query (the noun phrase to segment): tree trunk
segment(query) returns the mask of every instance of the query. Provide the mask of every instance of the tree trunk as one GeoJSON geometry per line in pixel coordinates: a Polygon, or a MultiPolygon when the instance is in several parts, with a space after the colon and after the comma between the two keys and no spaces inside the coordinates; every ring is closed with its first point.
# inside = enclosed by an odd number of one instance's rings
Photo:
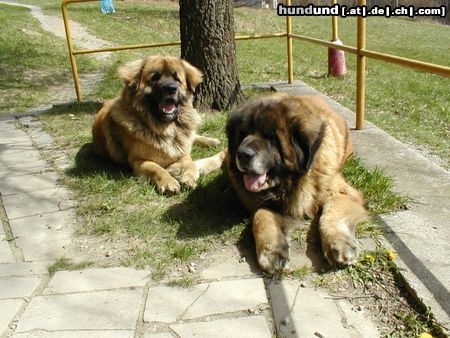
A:
{"type": "Polygon", "coordinates": [[[180,23],[181,57],[200,69],[204,75],[203,83],[196,90],[196,104],[199,109],[215,109],[220,110],[229,109],[238,102],[241,96],[240,85],[237,72],[236,55],[234,35],[233,0],[180,0],[180,23]]]}

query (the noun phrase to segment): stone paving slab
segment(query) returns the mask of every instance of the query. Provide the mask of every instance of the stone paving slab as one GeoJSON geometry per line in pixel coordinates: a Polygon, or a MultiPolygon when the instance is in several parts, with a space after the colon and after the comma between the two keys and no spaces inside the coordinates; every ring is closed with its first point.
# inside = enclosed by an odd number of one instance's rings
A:
{"type": "Polygon", "coordinates": [[[34,147],[33,147],[31,139],[26,137],[24,137],[19,140],[14,140],[11,142],[4,142],[0,143],[0,150],[3,154],[6,151],[10,153],[20,153],[26,151],[34,150],[35,151],[34,147]]]}
{"type": "Polygon", "coordinates": [[[15,219],[10,220],[10,226],[13,233],[16,237],[15,242],[17,246],[21,248],[25,261],[41,261],[58,259],[66,253],[66,247],[72,242],[73,228],[75,217],[74,210],[70,209],[40,215],[15,219]],[[47,243],[44,245],[41,243],[47,243]]]}
{"type": "Polygon", "coordinates": [[[2,197],[5,209],[9,220],[23,217],[32,216],[64,210],[74,207],[74,202],[70,200],[68,191],[65,188],[59,187],[51,189],[30,193],[26,193],[4,196],[2,197]]]}
{"type": "Polygon", "coordinates": [[[144,322],[158,322],[171,323],[181,319],[186,310],[199,297],[204,293],[208,286],[207,284],[201,284],[199,285],[195,285],[189,288],[183,288],[163,286],[157,286],[149,289],[144,315],[144,322]]]}
{"type": "Polygon", "coordinates": [[[0,162],[4,165],[10,165],[23,163],[37,161],[41,158],[40,153],[36,150],[32,149],[34,150],[19,151],[15,150],[6,150],[1,152],[0,155],[0,162]]]}
{"type": "Polygon", "coordinates": [[[9,328],[9,324],[14,318],[25,303],[25,301],[20,299],[8,299],[4,300],[0,300],[0,336],[4,332],[9,328]]]}
{"type": "Polygon", "coordinates": [[[58,179],[57,173],[53,172],[46,172],[44,173],[33,174],[29,175],[25,178],[21,176],[12,176],[4,177],[0,182],[0,189],[2,196],[20,193],[27,193],[50,189],[55,187],[58,179]]]}
{"type": "Polygon", "coordinates": [[[38,149],[44,149],[46,150],[55,149],[55,145],[53,141],[53,138],[47,133],[42,130],[42,125],[40,121],[38,121],[33,128],[30,128],[28,132],[31,137],[31,138],[38,149]]]}
{"type": "Polygon", "coordinates": [[[170,327],[179,337],[188,338],[201,337],[216,338],[221,338],[225,337],[230,338],[271,338],[272,334],[263,316],[256,316],[252,317],[246,317],[227,319],[216,320],[207,322],[195,322],[171,325],[170,327]]]}
{"type": "Polygon", "coordinates": [[[9,243],[6,239],[6,235],[5,234],[2,220],[0,218],[0,264],[5,263],[14,263],[15,259],[11,249],[9,243]]]}
{"type": "Polygon", "coordinates": [[[17,276],[44,275],[48,273],[48,266],[52,264],[52,261],[44,261],[42,262],[19,262],[7,264],[0,264],[0,277],[17,276]]]}
{"type": "Polygon", "coordinates": [[[12,144],[17,143],[24,143],[29,142],[27,143],[31,144],[31,141],[28,135],[23,131],[18,129],[13,125],[9,124],[5,125],[5,123],[0,122],[0,124],[4,127],[1,132],[0,135],[0,145],[12,144]]]}
{"type": "Polygon", "coordinates": [[[88,338],[134,338],[134,331],[130,330],[94,330],[72,331],[51,331],[37,330],[30,332],[14,334],[10,338],[71,338],[81,338],[79,337],[88,338]]]}
{"type": "Polygon", "coordinates": [[[134,330],[137,322],[138,316],[143,290],[122,290],[117,290],[90,292],[75,294],[68,294],[34,297],[20,318],[15,333],[22,333],[39,329],[48,331],[93,330],[134,330]]]}
{"type": "Polygon", "coordinates": [[[215,282],[207,284],[196,285],[190,288],[183,288],[164,286],[160,286],[149,289],[148,297],[144,314],[144,322],[161,322],[170,323],[179,320],[183,320],[199,318],[207,316],[255,309],[259,306],[268,303],[263,280],[259,278],[229,281],[215,282]]]}
{"type": "Polygon", "coordinates": [[[2,119],[0,119],[0,132],[7,131],[14,127],[14,126],[16,122],[15,118],[10,116],[2,116],[2,119]],[[8,120],[3,120],[5,118],[8,120]]]}
{"type": "Polygon", "coordinates": [[[83,292],[122,288],[140,287],[144,287],[149,280],[150,276],[150,271],[121,267],[115,268],[103,268],[89,269],[78,271],[65,271],[57,272],[44,290],[43,294],[46,295],[64,293],[83,292]]]}
{"type": "Polygon", "coordinates": [[[41,281],[41,278],[35,276],[21,277],[17,277],[6,277],[0,278],[0,299],[6,299],[21,298],[30,297],[41,281]]]}
{"type": "Polygon", "coordinates": [[[201,295],[187,310],[183,317],[185,319],[192,319],[217,314],[256,309],[259,305],[268,304],[268,301],[263,280],[260,278],[255,279],[250,279],[216,282],[210,283],[204,294],[201,295]]]}
{"type": "MultiPolygon", "coordinates": [[[[8,178],[9,177],[14,177],[32,174],[42,173],[49,170],[48,165],[42,160],[34,161],[9,165],[2,165],[0,168],[0,177],[8,178]]],[[[25,179],[27,178],[22,178],[25,179]]]]}
{"type": "Polygon", "coordinates": [[[322,337],[336,337],[345,338],[351,336],[343,326],[341,322],[342,318],[336,305],[332,299],[326,299],[327,294],[317,290],[301,287],[301,282],[292,280],[282,280],[280,281],[272,281],[268,287],[277,330],[278,334],[283,337],[306,337],[311,338],[322,337]]]}
{"type": "Polygon", "coordinates": [[[14,263],[15,262],[15,258],[13,254],[9,244],[6,240],[4,234],[0,234],[0,264],[10,263],[14,263]]]}
{"type": "Polygon", "coordinates": [[[364,337],[377,338],[381,336],[375,324],[366,317],[363,309],[359,310],[357,309],[353,309],[350,303],[346,300],[337,300],[336,303],[338,307],[342,313],[342,319],[343,323],[350,335],[350,337],[364,337]]]}
{"type": "Polygon", "coordinates": [[[144,334],[143,338],[179,338],[174,334],[173,334],[166,332],[161,332],[157,333],[148,333],[144,334]]]}

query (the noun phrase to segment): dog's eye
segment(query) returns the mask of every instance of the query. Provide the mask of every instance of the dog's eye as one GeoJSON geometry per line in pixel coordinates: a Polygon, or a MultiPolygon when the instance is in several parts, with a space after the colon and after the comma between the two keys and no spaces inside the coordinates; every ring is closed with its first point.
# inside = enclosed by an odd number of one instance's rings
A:
{"type": "Polygon", "coordinates": [[[155,72],[151,74],[150,79],[152,81],[157,81],[161,78],[161,74],[159,72],[155,72]]]}
{"type": "Polygon", "coordinates": [[[180,79],[177,72],[174,72],[172,75],[174,80],[180,82],[180,79]]]}

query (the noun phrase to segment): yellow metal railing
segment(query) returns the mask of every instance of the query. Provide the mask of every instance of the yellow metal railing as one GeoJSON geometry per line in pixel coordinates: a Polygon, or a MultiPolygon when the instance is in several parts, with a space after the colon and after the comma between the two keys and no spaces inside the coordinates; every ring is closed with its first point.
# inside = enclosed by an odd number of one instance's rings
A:
{"type": "MultiPolygon", "coordinates": [[[[357,65],[356,84],[357,88],[356,103],[356,129],[362,129],[364,120],[365,112],[365,103],[366,81],[366,56],[361,54],[361,50],[365,50],[366,46],[366,20],[361,16],[357,16],[357,65]]],[[[361,7],[366,5],[366,0],[359,0],[358,3],[361,7]]]]}
{"type": "MultiPolygon", "coordinates": [[[[443,76],[450,77],[450,67],[397,56],[369,50],[366,49],[366,19],[363,17],[357,17],[357,46],[353,47],[324,40],[292,33],[292,18],[286,15],[286,32],[257,35],[236,36],[235,41],[246,40],[272,38],[285,37],[287,42],[287,53],[288,83],[291,84],[294,78],[293,73],[293,40],[299,40],[337,49],[357,55],[357,72],[356,76],[357,80],[356,89],[356,129],[362,129],[364,120],[365,110],[365,101],[366,81],[365,77],[366,69],[366,58],[370,58],[411,68],[418,70],[443,76]]],[[[67,5],[71,3],[80,3],[97,1],[99,0],[63,0],[61,6],[74,82],[78,102],[82,100],[78,72],[75,55],[126,50],[172,46],[181,45],[180,41],[176,41],[159,43],[110,47],[85,50],[75,50],[73,44],[69,23],[67,5]]],[[[333,41],[337,40],[338,32],[338,28],[337,17],[332,17],[332,25],[333,41]]],[[[358,6],[366,6],[366,0],[358,0],[358,6]]],[[[286,5],[291,6],[291,0],[286,0],[286,5]]],[[[337,0],[331,0],[334,5],[337,0]]]]}

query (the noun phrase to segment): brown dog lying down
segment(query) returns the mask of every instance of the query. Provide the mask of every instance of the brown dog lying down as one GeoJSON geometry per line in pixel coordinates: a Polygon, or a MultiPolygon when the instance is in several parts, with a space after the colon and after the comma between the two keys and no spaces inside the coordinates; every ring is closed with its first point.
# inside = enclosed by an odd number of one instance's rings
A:
{"type": "MultiPolygon", "coordinates": [[[[366,218],[367,214],[364,204],[363,194],[352,187],[345,180],[342,173],[343,165],[352,152],[349,132],[344,120],[317,96],[296,96],[284,94],[274,94],[251,101],[232,113],[227,124],[228,149],[225,153],[225,161],[229,179],[253,217],[252,228],[255,240],[258,263],[263,270],[269,273],[273,273],[285,267],[289,257],[289,242],[288,235],[290,227],[306,215],[313,219],[313,225],[318,226],[323,252],[329,263],[333,265],[345,265],[354,263],[357,256],[357,241],[355,237],[356,223],[366,218]]],[[[203,170],[212,170],[218,168],[224,155],[220,153],[210,158],[201,160],[200,164],[203,170]]]]}
{"type": "Polygon", "coordinates": [[[202,73],[181,58],[154,56],[130,63],[119,70],[119,75],[125,84],[119,95],[114,99],[106,101],[96,116],[92,131],[95,151],[103,157],[132,168],[135,175],[148,177],[160,192],[174,193],[180,191],[180,183],[188,187],[195,187],[199,173],[190,156],[192,146],[194,142],[206,146],[219,144],[219,140],[196,135],[196,129],[201,121],[201,117],[193,107],[193,94],[196,87],[202,80],[202,73]]]}

